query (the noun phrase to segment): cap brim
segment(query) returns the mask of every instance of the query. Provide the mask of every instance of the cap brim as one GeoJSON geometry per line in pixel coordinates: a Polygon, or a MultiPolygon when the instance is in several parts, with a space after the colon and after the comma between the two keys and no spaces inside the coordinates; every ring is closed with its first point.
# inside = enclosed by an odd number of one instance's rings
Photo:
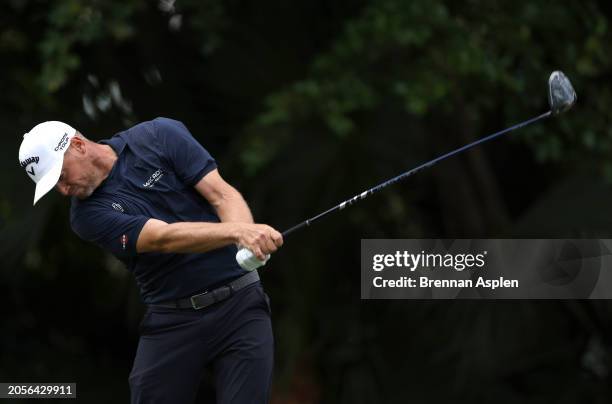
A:
{"type": "Polygon", "coordinates": [[[62,169],[63,165],[63,157],[49,170],[45,176],[44,176],[37,182],[35,190],[34,200],[33,204],[35,205],[39,199],[40,199],[54,187],[57,183],[61,174],[62,169]]]}

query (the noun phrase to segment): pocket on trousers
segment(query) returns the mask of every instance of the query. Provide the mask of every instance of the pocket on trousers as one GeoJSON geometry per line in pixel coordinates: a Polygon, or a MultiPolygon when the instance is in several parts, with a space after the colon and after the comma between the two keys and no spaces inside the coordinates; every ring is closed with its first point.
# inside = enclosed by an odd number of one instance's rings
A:
{"type": "Polygon", "coordinates": [[[147,310],[143,316],[139,324],[138,329],[139,335],[144,335],[147,330],[147,325],[152,313],[151,310],[147,310]]]}
{"type": "Polygon", "coordinates": [[[263,287],[258,285],[257,288],[258,293],[261,297],[263,300],[263,302],[269,314],[271,315],[271,308],[270,299],[268,295],[265,292],[263,288],[263,287]]]}

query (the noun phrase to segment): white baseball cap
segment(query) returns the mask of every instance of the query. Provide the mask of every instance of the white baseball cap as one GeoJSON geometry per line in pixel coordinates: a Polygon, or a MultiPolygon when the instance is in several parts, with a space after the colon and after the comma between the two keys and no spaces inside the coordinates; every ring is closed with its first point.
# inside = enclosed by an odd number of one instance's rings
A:
{"type": "Polygon", "coordinates": [[[21,166],[36,184],[34,199],[34,204],[56,185],[61,174],[63,163],[65,153],[69,146],[71,138],[75,136],[76,130],[70,126],[62,122],[56,121],[47,121],[37,125],[29,132],[25,134],[19,150],[19,160],[21,166]]]}

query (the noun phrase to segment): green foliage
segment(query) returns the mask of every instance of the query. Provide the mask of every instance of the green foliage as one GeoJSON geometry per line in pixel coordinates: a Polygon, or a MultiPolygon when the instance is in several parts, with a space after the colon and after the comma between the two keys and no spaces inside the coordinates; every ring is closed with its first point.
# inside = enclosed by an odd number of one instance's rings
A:
{"type": "Polygon", "coordinates": [[[80,46],[86,46],[101,40],[123,41],[131,37],[134,33],[134,28],[131,23],[132,18],[146,4],[141,0],[130,0],[115,4],[103,1],[60,0],[55,2],[46,19],[46,32],[43,39],[39,45],[40,56],[43,61],[43,69],[39,78],[39,84],[43,91],[52,93],[60,89],[66,82],[70,74],[80,66],[80,58],[77,53],[75,47],[80,46]]]}
{"type": "Polygon", "coordinates": [[[223,44],[223,35],[231,28],[232,20],[227,14],[228,2],[217,0],[185,0],[177,2],[177,11],[188,16],[188,22],[190,27],[197,36],[198,48],[199,52],[204,56],[209,56],[221,48],[223,44]]]}
{"type": "MultiPolygon", "coordinates": [[[[325,124],[330,134],[344,137],[357,131],[356,117],[361,113],[381,108],[383,100],[404,106],[406,120],[431,118],[459,122],[462,115],[470,116],[475,137],[482,133],[488,116],[502,113],[506,124],[523,119],[536,111],[546,109],[545,92],[547,75],[554,69],[564,69],[574,81],[579,95],[580,117],[572,116],[558,125],[554,135],[533,131],[534,137],[524,136],[540,162],[576,159],[586,151],[611,149],[609,133],[593,130],[593,120],[600,121],[606,115],[604,105],[609,105],[610,89],[597,86],[595,80],[609,68],[611,59],[604,45],[612,40],[605,16],[598,11],[596,3],[576,5],[523,2],[488,2],[484,5],[470,1],[452,2],[421,0],[413,1],[385,0],[372,3],[356,18],[347,22],[342,33],[333,42],[329,49],[315,58],[306,77],[269,96],[266,110],[258,119],[268,143],[273,142],[265,125],[299,125],[308,120],[319,120],[325,124]],[[582,99],[590,104],[582,109],[582,99]]],[[[243,158],[250,172],[259,169],[245,154],[243,158]]],[[[427,134],[440,131],[433,120],[430,126],[423,128],[427,134]]],[[[612,163],[607,157],[598,161],[602,169],[612,163]]],[[[272,156],[256,161],[260,166],[272,156]]],[[[253,139],[247,144],[256,145],[258,140],[253,139]]]]}

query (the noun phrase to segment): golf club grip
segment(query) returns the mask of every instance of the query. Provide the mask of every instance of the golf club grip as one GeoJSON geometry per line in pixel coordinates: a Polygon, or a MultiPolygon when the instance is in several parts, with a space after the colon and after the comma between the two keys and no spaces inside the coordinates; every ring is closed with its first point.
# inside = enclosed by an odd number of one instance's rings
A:
{"type": "Polygon", "coordinates": [[[309,219],[294,226],[282,232],[282,234],[283,238],[287,237],[287,236],[296,231],[304,227],[306,227],[310,225],[310,221],[312,221],[309,219]]]}
{"type": "MultiPolygon", "coordinates": [[[[254,255],[252,251],[245,247],[238,249],[236,256],[236,260],[240,267],[248,271],[252,271],[266,264],[270,257],[270,254],[268,254],[265,261],[261,261],[254,255]]],[[[307,220],[294,226],[287,230],[282,233],[283,238],[284,238],[293,232],[309,225],[310,221],[311,220],[307,220]]]]}

